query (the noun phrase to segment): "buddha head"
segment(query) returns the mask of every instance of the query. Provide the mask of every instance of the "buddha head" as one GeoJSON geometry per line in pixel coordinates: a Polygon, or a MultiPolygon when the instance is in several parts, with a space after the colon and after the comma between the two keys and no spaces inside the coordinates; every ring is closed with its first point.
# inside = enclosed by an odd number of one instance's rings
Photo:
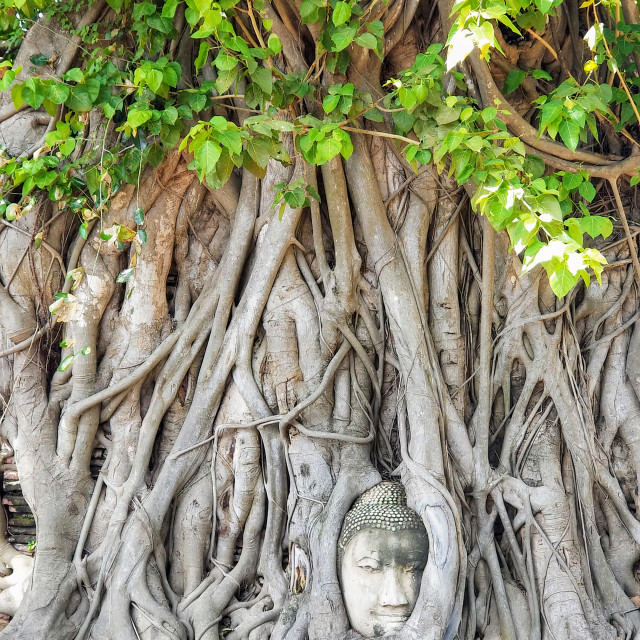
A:
{"type": "Polygon", "coordinates": [[[407,506],[404,487],[398,482],[382,482],[362,494],[345,517],[338,545],[338,568],[346,610],[352,628],[365,638],[376,638],[397,632],[401,629],[413,610],[418,597],[422,574],[426,564],[428,551],[428,539],[424,525],[418,514],[407,506]]]}

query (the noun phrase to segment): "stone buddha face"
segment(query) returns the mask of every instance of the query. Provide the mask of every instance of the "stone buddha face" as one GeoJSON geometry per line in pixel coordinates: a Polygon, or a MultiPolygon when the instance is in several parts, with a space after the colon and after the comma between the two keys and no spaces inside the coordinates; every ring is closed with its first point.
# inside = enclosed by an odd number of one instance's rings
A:
{"type": "Polygon", "coordinates": [[[422,574],[427,560],[428,540],[424,526],[418,515],[406,506],[406,498],[402,484],[391,482],[383,482],[366,492],[356,503],[345,519],[339,545],[339,572],[346,609],[352,628],[366,638],[375,638],[398,632],[410,616],[418,597],[422,574]]]}

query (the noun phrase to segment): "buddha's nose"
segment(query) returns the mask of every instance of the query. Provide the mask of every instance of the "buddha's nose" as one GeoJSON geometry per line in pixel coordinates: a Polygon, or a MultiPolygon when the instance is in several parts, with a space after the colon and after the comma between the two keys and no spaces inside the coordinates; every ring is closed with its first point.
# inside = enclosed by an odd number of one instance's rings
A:
{"type": "Polygon", "coordinates": [[[400,580],[397,570],[389,569],[385,572],[383,586],[380,597],[380,605],[387,607],[405,607],[410,603],[400,580]]]}

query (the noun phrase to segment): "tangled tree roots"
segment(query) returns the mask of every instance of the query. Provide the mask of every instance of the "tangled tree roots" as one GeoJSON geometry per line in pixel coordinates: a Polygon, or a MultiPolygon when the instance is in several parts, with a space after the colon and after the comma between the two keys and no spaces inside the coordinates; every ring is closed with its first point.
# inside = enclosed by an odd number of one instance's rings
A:
{"type": "MultiPolygon", "coordinates": [[[[339,156],[318,170],[307,166],[283,133],[293,163],[289,168],[272,161],[261,181],[245,168],[217,192],[201,184],[181,153],[174,152],[156,169],[143,170],[138,185],[122,187],[85,240],[76,234],[76,217],[43,199],[14,224],[0,219],[0,386],[3,436],[14,449],[23,491],[38,520],[38,539],[31,588],[2,638],[9,640],[266,639],[278,640],[352,638],[337,575],[337,543],[345,514],[359,495],[383,479],[400,478],[428,533],[430,553],[416,606],[398,639],[595,639],[640,638],[639,600],[640,339],[637,278],[627,237],[637,236],[640,216],[622,194],[627,221],[599,248],[609,261],[600,283],[577,287],[559,302],[539,270],[525,275],[507,240],[471,211],[467,194],[428,166],[415,175],[386,138],[353,134],[354,152],[346,163],[339,156]],[[147,244],[140,248],[134,276],[123,285],[115,282],[135,249],[100,240],[100,231],[115,224],[133,227],[137,209],[146,211],[147,244]],[[304,209],[273,210],[274,185],[301,177],[317,185],[323,201],[304,209]],[[66,272],[84,270],[64,332],[50,322],[47,308],[57,290],[71,291],[66,272]],[[57,350],[62,337],[85,351],[66,372],[53,370],[75,347],[57,350]],[[107,449],[107,460],[95,482],[88,469],[96,445],[107,449]],[[45,239],[37,251],[32,240],[43,230],[45,239]]],[[[386,76],[407,65],[423,42],[443,40],[435,7],[397,0],[390,18],[386,76]]],[[[38,112],[4,109],[0,131],[20,153],[46,131],[38,112]]],[[[302,64],[285,4],[274,0],[271,10],[282,39],[284,67],[302,64]]],[[[373,56],[354,61],[348,79],[365,90],[380,92],[380,64],[373,56]]],[[[498,91],[486,64],[477,58],[466,72],[470,88],[489,105],[498,91]]],[[[533,136],[518,104],[509,124],[546,158],[558,148],[533,136]]],[[[523,51],[503,42],[512,68],[521,53],[523,69],[546,53],[542,44],[523,51]]],[[[93,113],[87,120],[87,139],[114,141],[114,130],[93,113]]],[[[595,209],[617,209],[618,185],[604,181],[595,209]]],[[[594,162],[575,152],[552,162],[594,162]]],[[[28,37],[19,56],[25,60],[36,50],[28,37]]],[[[85,18],[87,25],[105,10],[103,4],[85,18]]],[[[49,36],[48,47],[69,46],[49,36]]]]}

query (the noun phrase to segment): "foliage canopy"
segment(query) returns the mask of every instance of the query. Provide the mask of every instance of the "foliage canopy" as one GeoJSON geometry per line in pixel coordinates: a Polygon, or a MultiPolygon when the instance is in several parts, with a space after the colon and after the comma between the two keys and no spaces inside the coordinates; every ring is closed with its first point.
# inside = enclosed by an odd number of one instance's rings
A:
{"type": "MultiPolygon", "coordinates": [[[[236,0],[169,0],[165,2],[107,0],[120,17],[119,26],[95,24],[72,31],[82,39],[84,66],[70,68],[60,75],[47,72],[52,62],[41,55],[31,56],[31,69],[13,68],[10,60],[2,61],[0,89],[10,91],[14,109],[43,107],[54,120],[41,146],[25,157],[0,156],[0,173],[4,175],[0,213],[10,221],[24,213],[37,189],[47,190],[50,198],[78,213],[82,237],[124,183],[138,183],[144,164],[158,165],[171,148],[185,149],[193,156],[189,167],[214,190],[222,186],[236,168],[245,167],[262,178],[270,159],[291,162],[279,133],[293,132],[296,148],[311,165],[322,165],[338,155],[348,160],[353,150],[350,134],[357,132],[394,138],[399,152],[416,173],[430,163],[473,191],[472,203],[498,231],[508,230],[513,250],[522,255],[524,271],[543,264],[556,296],[565,296],[581,277],[588,285],[591,273],[599,278],[606,261],[589,240],[612,233],[611,219],[590,214],[589,205],[596,195],[592,169],[579,155],[560,170],[507,128],[513,114],[503,96],[483,108],[468,94],[463,69],[469,55],[489,58],[492,48],[500,49],[495,29],[505,29],[518,38],[542,28],[561,0],[458,0],[453,7],[454,20],[446,47],[432,44],[409,68],[386,82],[384,95],[373,95],[350,81],[350,59],[364,55],[384,56],[384,28],[379,16],[385,0],[362,3],[352,0],[305,0],[298,6],[302,23],[319,34],[313,63],[288,74],[278,67],[283,45],[278,27],[260,0],[241,4],[236,0]],[[90,110],[97,109],[122,132],[118,146],[107,148],[102,144],[77,154],[90,110]],[[180,36],[175,22],[181,8],[198,53],[192,69],[184,69],[173,57],[180,36]],[[325,68],[334,75],[335,84],[323,87],[320,79],[325,68]]],[[[599,140],[599,123],[605,123],[636,144],[628,130],[638,128],[638,78],[630,75],[640,50],[640,25],[625,24],[616,1],[582,3],[591,27],[584,37],[593,56],[585,62],[583,78],[570,77],[536,100],[538,138],[557,140],[561,155],[571,161],[577,150],[599,140]]],[[[69,4],[44,0],[3,0],[0,30],[14,51],[29,23],[46,12],[68,27],[69,4]]],[[[273,204],[300,206],[319,196],[313,186],[300,179],[277,187],[273,204]]],[[[552,78],[545,69],[513,70],[508,75],[502,92],[508,97],[529,75],[543,85],[552,78]]],[[[144,243],[144,212],[139,212],[138,229],[104,229],[103,241],[144,243]]],[[[626,173],[633,184],[639,180],[632,163],[613,177],[626,173]]]]}

